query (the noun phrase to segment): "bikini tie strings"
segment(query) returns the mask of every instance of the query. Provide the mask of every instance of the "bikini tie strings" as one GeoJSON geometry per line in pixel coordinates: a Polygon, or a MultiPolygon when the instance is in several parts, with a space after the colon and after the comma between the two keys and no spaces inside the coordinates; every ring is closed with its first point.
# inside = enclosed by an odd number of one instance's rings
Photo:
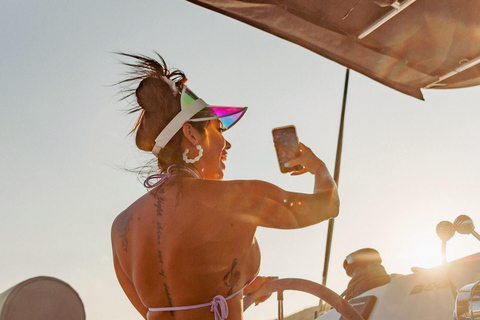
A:
{"type": "Polygon", "coordinates": [[[144,182],[144,186],[149,189],[154,188],[160,185],[167,179],[174,175],[172,172],[174,170],[178,170],[189,173],[195,178],[199,178],[198,174],[196,173],[192,170],[184,166],[172,165],[170,165],[167,169],[166,173],[153,174],[146,178],[144,182]],[[156,182],[152,182],[155,181],[156,179],[156,182]]]}
{"type": "Polygon", "coordinates": [[[223,320],[228,318],[229,311],[226,299],[221,295],[217,295],[212,299],[210,311],[214,313],[215,319],[216,320],[223,320]]]}
{"type": "Polygon", "coordinates": [[[154,174],[147,177],[144,182],[144,187],[149,188],[153,188],[163,183],[166,179],[170,177],[172,175],[167,172],[167,173],[154,174]],[[158,180],[155,182],[150,182],[153,180],[158,180]]]}
{"type": "Polygon", "coordinates": [[[225,298],[221,295],[218,295],[213,298],[211,302],[207,303],[200,304],[188,306],[173,307],[155,308],[148,308],[149,312],[159,312],[176,311],[189,310],[206,307],[210,306],[210,310],[214,315],[216,320],[224,320],[228,317],[229,311],[227,301],[228,300],[242,293],[245,288],[254,281],[258,274],[258,270],[256,275],[248,282],[238,291],[225,298]]]}

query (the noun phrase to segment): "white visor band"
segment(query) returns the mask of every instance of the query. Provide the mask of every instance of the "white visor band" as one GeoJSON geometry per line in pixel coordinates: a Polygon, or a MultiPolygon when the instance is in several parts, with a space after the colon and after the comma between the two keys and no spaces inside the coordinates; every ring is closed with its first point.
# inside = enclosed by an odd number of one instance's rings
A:
{"type": "Polygon", "coordinates": [[[197,113],[204,108],[208,106],[202,99],[197,99],[186,108],[180,111],[168,124],[160,133],[155,140],[155,145],[152,150],[153,154],[158,157],[160,151],[173,137],[184,124],[188,121],[197,113]]]}

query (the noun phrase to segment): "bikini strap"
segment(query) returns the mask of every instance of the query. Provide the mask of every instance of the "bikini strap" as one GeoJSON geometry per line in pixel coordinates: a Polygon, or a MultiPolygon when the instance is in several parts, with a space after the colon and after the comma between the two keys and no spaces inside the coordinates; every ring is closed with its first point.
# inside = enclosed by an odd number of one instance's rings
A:
{"type": "Polygon", "coordinates": [[[227,319],[229,312],[227,301],[232,298],[241,293],[245,287],[249,285],[255,278],[256,276],[248,282],[239,290],[226,298],[221,295],[218,295],[213,298],[211,302],[207,303],[194,305],[190,306],[172,307],[158,308],[149,308],[148,310],[154,312],[180,311],[184,310],[188,310],[206,307],[210,306],[210,311],[214,314],[215,320],[223,320],[227,319]]]}
{"type": "Polygon", "coordinates": [[[146,178],[144,182],[144,186],[149,189],[154,188],[160,185],[166,180],[172,176],[174,175],[173,170],[178,170],[189,173],[190,174],[195,178],[199,178],[198,174],[189,168],[185,166],[179,165],[170,165],[165,173],[160,173],[151,175],[146,178]],[[151,181],[156,181],[157,182],[153,182],[151,181]]]}
{"type": "Polygon", "coordinates": [[[155,308],[150,308],[147,310],[154,312],[182,311],[196,309],[206,307],[210,307],[210,311],[214,314],[215,320],[224,320],[228,318],[229,310],[227,300],[240,293],[243,289],[230,296],[226,299],[222,295],[218,295],[213,298],[211,302],[207,303],[188,306],[175,307],[155,308]]]}
{"type": "Polygon", "coordinates": [[[222,320],[227,319],[229,314],[229,310],[227,302],[225,298],[221,295],[217,295],[212,299],[210,311],[214,313],[215,319],[216,320],[222,320]]]}

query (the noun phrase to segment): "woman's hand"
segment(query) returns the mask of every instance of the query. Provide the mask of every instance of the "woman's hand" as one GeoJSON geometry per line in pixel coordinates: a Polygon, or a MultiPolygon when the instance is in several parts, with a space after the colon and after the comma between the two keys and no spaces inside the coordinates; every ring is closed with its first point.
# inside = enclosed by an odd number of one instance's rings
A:
{"type": "MultiPolygon", "coordinates": [[[[289,167],[301,166],[304,168],[292,172],[292,175],[298,175],[309,172],[315,175],[315,182],[314,193],[321,193],[328,192],[329,196],[328,201],[331,210],[327,210],[324,212],[329,212],[326,218],[332,218],[338,216],[339,203],[336,185],[327,168],[324,162],[317,157],[312,151],[312,150],[299,142],[300,156],[291,160],[285,165],[289,167]]],[[[325,204],[319,206],[319,210],[324,210],[326,209],[325,204]]]]}
{"type": "MultiPolygon", "coordinates": [[[[257,291],[265,284],[271,281],[276,280],[279,278],[275,276],[266,276],[268,277],[261,276],[257,276],[254,281],[245,288],[243,292],[245,296],[246,295],[253,293],[257,291]]],[[[266,301],[271,295],[272,294],[255,299],[255,305],[257,305],[262,302],[266,301]]]]}
{"type": "Polygon", "coordinates": [[[300,170],[296,170],[291,173],[291,175],[300,175],[309,172],[315,174],[317,170],[321,168],[325,168],[325,164],[317,157],[315,155],[310,148],[306,147],[303,143],[299,143],[300,156],[296,158],[291,160],[284,165],[287,167],[294,167],[298,166],[300,170]]]}

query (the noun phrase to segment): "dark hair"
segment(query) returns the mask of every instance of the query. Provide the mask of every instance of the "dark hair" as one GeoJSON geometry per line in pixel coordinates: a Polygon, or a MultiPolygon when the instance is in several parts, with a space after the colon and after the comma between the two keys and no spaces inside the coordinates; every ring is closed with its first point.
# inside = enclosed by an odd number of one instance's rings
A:
{"type": "MultiPolygon", "coordinates": [[[[143,151],[152,151],[155,144],[155,139],[166,126],[180,111],[180,93],[183,86],[187,79],[184,73],[177,69],[168,69],[164,59],[156,52],[159,62],[146,56],[121,53],[117,54],[134,59],[133,63],[122,62],[131,69],[128,74],[130,77],[118,83],[122,86],[125,93],[123,99],[127,99],[135,95],[137,103],[130,101],[132,108],[128,110],[128,114],[140,112],[134,127],[130,133],[135,133],[136,146],[143,151]],[[175,96],[173,90],[164,78],[171,79],[179,91],[175,96]]],[[[162,171],[172,164],[180,164],[182,161],[182,153],[180,146],[182,140],[183,134],[182,130],[179,130],[160,152],[158,156],[158,168],[162,171]]],[[[205,131],[206,126],[206,122],[191,122],[192,126],[200,132],[205,131]]]]}

